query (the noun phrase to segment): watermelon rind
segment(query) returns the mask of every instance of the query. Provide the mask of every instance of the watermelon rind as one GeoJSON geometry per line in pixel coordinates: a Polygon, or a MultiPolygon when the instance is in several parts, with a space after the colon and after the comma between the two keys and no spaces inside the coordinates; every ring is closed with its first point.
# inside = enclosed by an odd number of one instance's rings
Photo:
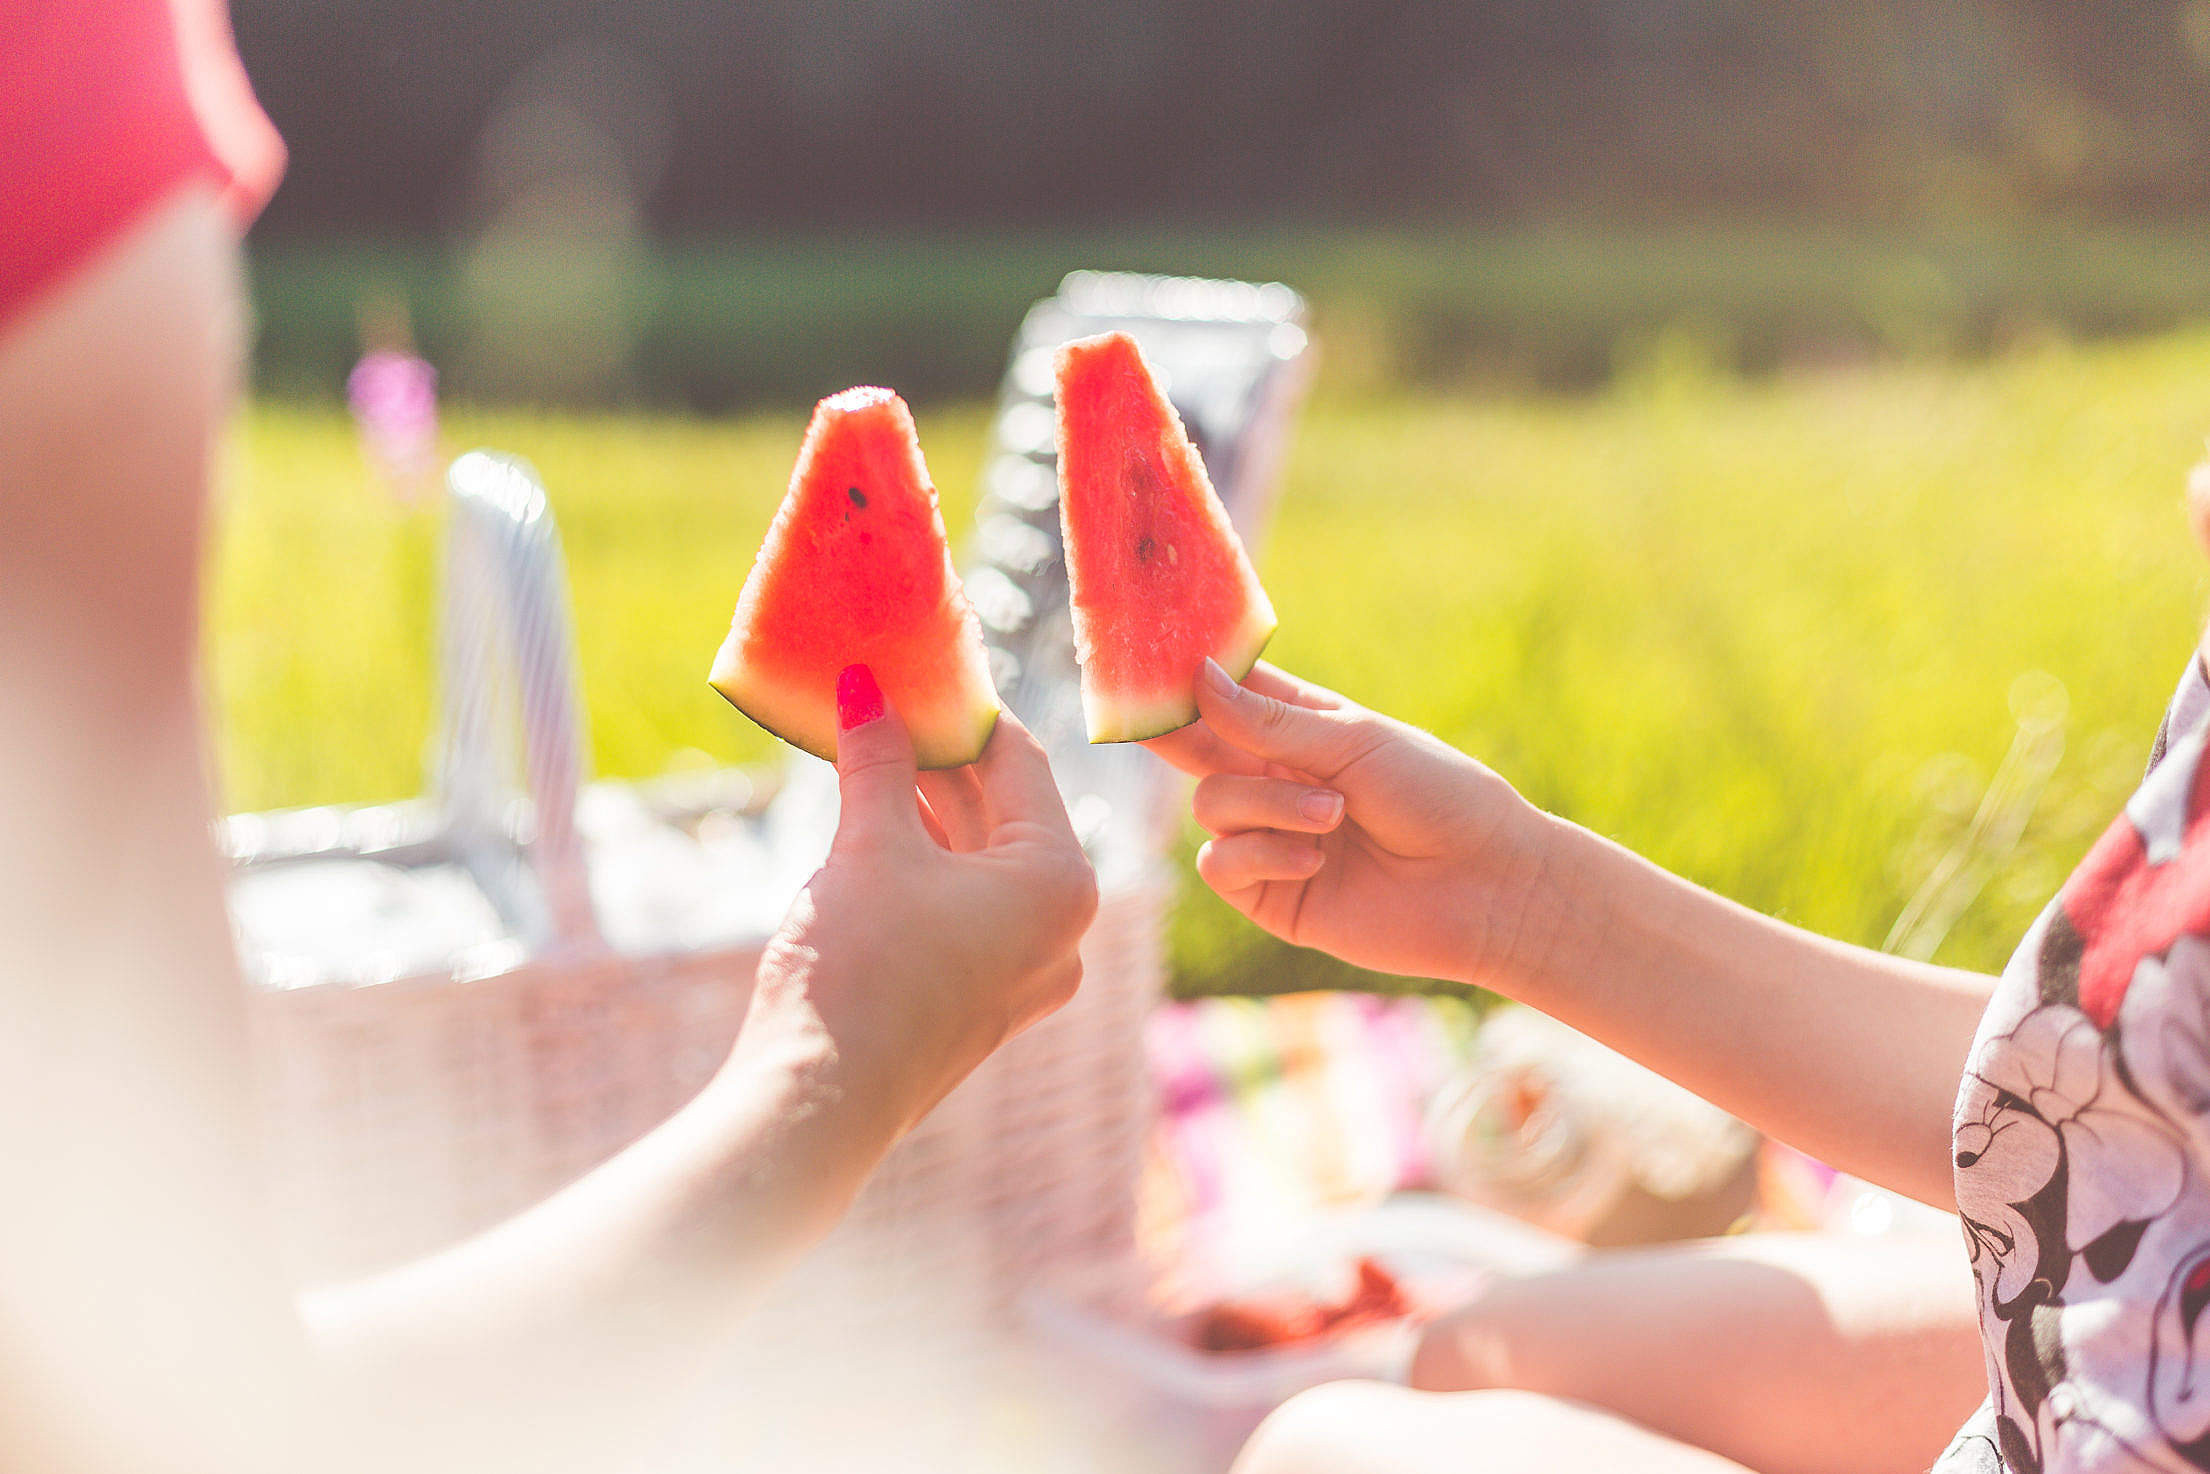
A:
{"type": "MultiPolygon", "coordinates": [[[[778,739],[833,765],[837,757],[837,729],[833,698],[817,691],[800,690],[745,666],[734,634],[721,645],[708,683],[750,721],[778,739]]],[[[993,690],[976,691],[967,709],[955,713],[917,714],[907,720],[918,768],[929,771],[963,767],[978,760],[994,731],[1000,710],[993,690]]]]}
{"type": "Polygon", "coordinates": [[[963,766],[979,758],[995,728],[999,707],[975,613],[967,601],[949,553],[940,507],[907,405],[891,390],[862,386],[821,400],[806,431],[790,484],[752,564],[708,683],[762,730],[824,761],[834,762],[840,743],[835,692],[839,671],[856,662],[870,667],[909,732],[919,767],[941,769],[963,766]]]}
{"type": "Polygon", "coordinates": [[[719,649],[708,683],[741,714],[774,737],[824,761],[835,762],[833,714],[826,736],[821,732],[818,703],[795,698],[779,700],[775,697],[789,695],[777,687],[772,693],[763,684],[750,679],[737,648],[737,635],[733,632],[719,649]]]}
{"type": "MultiPolygon", "coordinates": [[[[1082,694],[1088,741],[1093,744],[1139,742],[1167,735],[1191,725],[1199,719],[1194,687],[1149,697],[1110,697],[1085,682],[1082,694]]],[[[1223,649],[1211,657],[1239,682],[1252,671],[1279,624],[1270,607],[1262,604],[1253,611],[1251,621],[1233,633],[1223,649]]]]}
{"type": "Polygon", "coordinates": [[[1197,721],[1196,680],[1203,659],[1212,658],[1238,680],[1247,675],[1277,627],[1276,615],[1185,427],[1131,334],[1111,332],[1062,344],[1055,357],[1059,502],[1087,733],[1090,743],[1145,741],[1197,721]],[[1164,540],[1165,558],[1147,572],[1140,567],[1155,545],[1151,528],[1164,540]],[[1178,555],[1183,547],[1197,550],[1194,562],[1178,555]]]}

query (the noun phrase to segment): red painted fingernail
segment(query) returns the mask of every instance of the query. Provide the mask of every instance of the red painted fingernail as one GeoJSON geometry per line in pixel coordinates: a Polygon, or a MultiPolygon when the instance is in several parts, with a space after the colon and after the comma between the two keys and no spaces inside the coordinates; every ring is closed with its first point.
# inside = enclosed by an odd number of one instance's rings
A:
{"type": "Polygon", "coordinates": [[[879,686],[870,669],[865,664],[853,664],[845,668],[838,677],[836,691],[839,731],[848,731],[881,718],[884,713],[884,700],[879,686]]]}

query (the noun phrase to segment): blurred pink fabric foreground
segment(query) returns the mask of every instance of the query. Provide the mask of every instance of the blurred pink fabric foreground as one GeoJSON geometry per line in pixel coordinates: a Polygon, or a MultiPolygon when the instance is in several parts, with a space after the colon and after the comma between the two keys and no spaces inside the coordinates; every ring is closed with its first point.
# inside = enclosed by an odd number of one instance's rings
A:
{"type": "Polygon", "coordinates": [[[233,46],[224,0],[16,0],[0,11],[0,135],[10,142],[0,153],[0,330],[183,183],[202,178],[216,183],[239,220],[251,221],[272,194],[283,171],[284,147],[255,100],[233,46]]]}

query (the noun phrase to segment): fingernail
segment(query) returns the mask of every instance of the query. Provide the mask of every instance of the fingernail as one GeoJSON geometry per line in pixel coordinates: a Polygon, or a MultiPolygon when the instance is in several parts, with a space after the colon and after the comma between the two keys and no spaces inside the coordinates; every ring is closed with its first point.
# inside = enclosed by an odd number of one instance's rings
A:
{"type": "Polygon", "coordinates": [[[1298,800],[1298,811],[1306,819],[1317,824],[1332,825],[1340,816],[1343,810],[1344,800],[1340,794],[1325,790],[1310,790],[1298,800]]]}
{"type": "Polygon", "coordinates": [[[1241,692],[1238,684],[1218,662],[1208,657],[1204,662],[1200,674],[1202,679],[1221,695],[1233,697],[1241,692]]]}
{"type": "Polygon", "coordinates": [[[836,690],[839,730],[848,731],[881,718],[884,713],[884,700],[878,684],[869,667],[863,664],[853,664],[843,669],[838,678],[836,690]]]}

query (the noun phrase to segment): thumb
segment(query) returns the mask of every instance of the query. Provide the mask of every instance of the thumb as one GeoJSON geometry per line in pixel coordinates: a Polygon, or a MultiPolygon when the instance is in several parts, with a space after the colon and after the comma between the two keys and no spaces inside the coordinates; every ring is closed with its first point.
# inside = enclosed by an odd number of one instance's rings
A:
{"type": "Polygon", "coordinates": [[[847,666],[838,676],[836,692],[839,731],[836,762],[840,792],[839,843],[909,828],[918,832],[920,823],[915,799],[916,761],[911,739],[900,717],[889,707],[871,670],[864,663],[847,666]]]}
{"type": "Polygon", "coordinates": [[[1216,662],[1207,658],[1197,680],[1197,704],[1207,727],[1223,741],[1265,760],[1290,767],[1322,781],[1328,781],[1371,747],[1371,734],[1361,726],[1361,713],[1353,709],[1322,710],[1287,702],[1239,684],[1216,662]]]}

